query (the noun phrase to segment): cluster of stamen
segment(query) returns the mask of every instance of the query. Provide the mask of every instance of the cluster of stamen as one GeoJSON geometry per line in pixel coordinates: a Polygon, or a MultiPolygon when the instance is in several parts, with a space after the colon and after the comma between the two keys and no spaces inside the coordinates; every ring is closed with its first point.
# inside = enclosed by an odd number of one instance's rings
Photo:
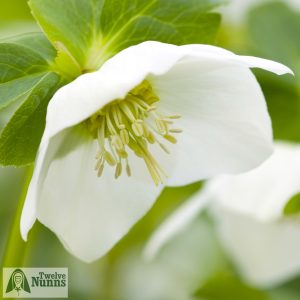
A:
{"type": "Polygon", "coordinates": [[[181,129],[171,128],[174,120],[180,118],[180,115],[174,115],[166,116],[159,113],[156,105],[159,100],[148,81],[144,81],[139,85],[128,93],[124,99],[116,100],[107,105],[87,120],[87,126],[93,137],[98,140],[99,150],[96,156],[96,164],[95,168],[100,178],[106,164],[115,168],[115,178],[118,178],[125,169],[127,174],[131,177],[131,170],[128,159],[128,150],[132,151],[139,157],[143,159],[153,180],[156,185],[162,183],[167,174],[149,151],[149,144],[158,144],[165,152],[169,154],[169,150],[162,141],[167,141],[174,144],[178,141],[173,134],[182,133],[181,129]]]}

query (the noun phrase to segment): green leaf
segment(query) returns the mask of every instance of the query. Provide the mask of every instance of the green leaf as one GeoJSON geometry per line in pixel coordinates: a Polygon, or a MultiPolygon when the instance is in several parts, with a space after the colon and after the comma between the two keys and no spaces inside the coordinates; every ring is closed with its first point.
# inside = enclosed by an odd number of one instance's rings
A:
{"type": "Polygon", "coordinates": [[[267,102],[269,111],[272,119],[275,139],[284,140],[300,141],[300,99],[299,78],[298,74],[300,71],[300,14],[293,10],[288,6],[282,2],[277,1],[257,6],[249,14],[247,22],[248,40],[250,47],[247,52],[252,51],[255,55],[278,61],[287,65],[295,72],[296,76],[294,77],[287,75],[279,78],[265,73],[257,72],[259,81],[261,83],[267,102]]]}
{"type": "Polygon", "coordinates": [[[284,81],[282,77],[276,77],[272,75],[266,74],[262,74],[261,72],[257,72],[259,81],[260,82],[267,102],[269,113],[270,113],[273,125],[274,137],[279,140],[286,140],[290,141],[299,142],[300,140],[300,95],[298,86],[294,84],[284,81]]]}
{"type": "Polygon", "coordinates": [[[42,34],[35,34],[31,35],[27,35],[4,41],[0,45],[0,109],[4,108],[25,95],[25,94],[31,90],[43,75],[42,73],[47,72],[51,67],[56,55],[56,51],[42,34]]]}
{"type": "Polygon", "coordinates": [[[249,286],[239,280],[235,275],[230,272],[224,272],[213,278],[203,285],[201,289],[197,291],[196,295],[198,298],[196,299],[207,300],[265,300],[269,300],[268,295],[264,293],[264,292],[249,286]]]}
{"type": "Polygon", "coordinates": [[[146,40],[153,40],[176,44],[199,43],[213,43],[219,25],[220,19],[218,14],[208,12],[213,8],[225,0],[114,0],[110,1],[100,0],[30,0],[29,4],[35,17],[47,36],[60,51],[65,53],[78,63],[82,71],[95,70],[108,58],[123,49],[146,40]]]}
{"type": "Polygon", "coordinates": [[[40,33],[29,33],[8,38],[5,39],[0,41],[2,43],[7,43],[11,44],[20,45],[29,49],[45,60],[48,64],[52,64],[56,58],[57,52],[56,50],[49,41],[44,34],[39,32],[40,33]]]}
{"type": "Polygon", "coordinates": [[[19,166],[28,164],[34,161],[37,150],[45,124],[45,117],[47,105],[54,92],[59,88],[61,80],[60,76],[51,71],[55,65],[56,51],[52,45],[42,33],[28,34],[4,40],[0,45],[0,109],[5,113],[3,109],[9,106],[9,109],[13,108],[11,118],[6,125],[0,135],[0,165],[12,165],[19,166]]]}
{"type": "Polygon", "coordinates": [[[40,72],[45,71],[47,64],[43,58],[32,51],[30,51],[23,46],[6,43],[2,43],[0,46],[0,84],[8,82],[15,79],[28,76],[40,72]]]}
{"type": "Polygon", "coordinates": [[[40,80],[43,75],[43,73],[38,73],[33,75],[29,76],[22,77],[14,80],[11,80],[7,82],[0,85],[0,92],[1,96],[0,101],[0,109],[4,108],[13,102],[19,99],[27,94],[35,85],[40,80]]]}
{"type": "Polygon", "coordinates": [[[54,93],[59,87],[61,83],[61,79],[60,76],[53,72],[45,72],[34,85],[26,95],[22,104],[16,111],[13,116],[3,130],[0,137],[0,164],[7,166],[8,165],[12,165],[19,166],[28,164],[34,161],[35,157],[45,125],[45,120],[47,105],[54,93]]]}
{"type": "Polygon", "coordinates": [[[290,216],[295,215],[300,213],[300,193],[297,193],[289,199],[289,200],[286,204],[283,210],[284,215],[286,216],[290,216]]]}
{"type": "Polygon", "coordinates": [[[300,14],[282,1],[260,1],[264,4],[257,3],[248,15],[245,26],[235,27],[234,32],[231,28],[226,30],[228,31],[224,40],[227,42],[227,47],[232,48],[247,55],[251,54],[256,56],[274,60],[285,64],[291,68],[295,73],[295,77],[288,75],[278,77],[277,75],[271,74],[257,70],[254,71],[263,90],[267,103],[272,122],[275,140],[284,140],[300,142],[300,86],[299,82],[300,62],[300,14]]]}

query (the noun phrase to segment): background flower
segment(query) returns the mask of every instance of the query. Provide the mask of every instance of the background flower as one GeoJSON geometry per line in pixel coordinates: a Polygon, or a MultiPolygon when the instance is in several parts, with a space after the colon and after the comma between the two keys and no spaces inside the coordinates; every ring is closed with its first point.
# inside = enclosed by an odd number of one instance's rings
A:
{"type": "Polygon", "coordinates": [[[222,176],[208,182],[204,189],[187,202],[162,224],[150,240],[145,253],[150,260],[157,255],[161,248],[179,233],[188,231],[189,226],[207,206],[215,219],[218,233],[224,247],[246,280],[253,285],[268,287],[277,285],[290,279],[300,272],[300,260],[298,255],[300,248],[299,232],[300,228],[299,209],[300,148],[299,146],[290,144],[277,144],[275,152],[272,157],[256,169],[243,174],[222,176]]]}

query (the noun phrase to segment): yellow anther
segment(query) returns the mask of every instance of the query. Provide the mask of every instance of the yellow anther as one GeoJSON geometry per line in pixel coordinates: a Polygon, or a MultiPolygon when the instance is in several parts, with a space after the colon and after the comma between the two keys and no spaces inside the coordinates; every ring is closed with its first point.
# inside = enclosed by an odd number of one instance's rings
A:
{"type": "Polygon", "coordinates": [[[126,168],[126,172],[128,177],[130,177],[132,173],[131,174],[131,169],[128,163],[127,162],[126,168]]]}
{"type": "Polygon", "coordinates": [[[169,132],[172,133],[181,133],[184,131],[181,129],[170,129],[169,132]]]}
{"type": "Polygon", "coordinates": [[[134,133],[137,137],[139,137],[143,136],[144,131],[143,129],[143,125],[137,122],[134,122],[132,125],[132,129],[134,133]]]}
{"type": "Polygon", "coordinates": [[[167,124],[173,124],[173,121],[172,121],[168,119],[162,119],[160,120],[167,124]]]}
{"type": "Polygon", "coordinates": [[[180,114],[176,114],[176,115],[167,116],[167,118],[172,119],[180,119],[182,116],[180,114]]]}
{"type": "Polygon", "coordinates": [[[124,159],[128,158],[128,153],[124,150],[120,151],[117,152],[120,157],[124,159]]]}
{"type": "Polygon", "coordinates": [[[157,119],[155,120],[157,129],[159,132],[159,133],[164,135],[165,134],[166,134],[168,129],[166,124],[161,120],[159,119],[157,119]]]}
{"type": "Polygon", "coordinates": [[[153,133],[151,132],[150,131],[147,137],[147,141],[151,144],[154,144],[156,141],[156,139],[153,133]]]}
{"type": "Polygon", "coordinates": [[[165,135],[164,138],[170,142],[174,144],[178,143],[177,142],[177,140],[174,136],[170,135],[165,135]]]}
{"type": "Polygon", "coordinates": [[[122,165],[119,161],[119,163],[117,163],[115,171],[115,177],[117,180],[118,176],[119,178],[122,172],[122,165]]]}
{"type": "Polygon", "coordinates": [[[128,131],[124,128],[125,129],[121,129],[120,132],[120,137],[124,145],[127,145],[129,142],[129,136],[128,131]]]}
{"type": "Polygon", "coordinates": [[[106,151],[103,156],[105,160],[109,165],[114,166],[116,165],[116,161],[112,154],[110,152],[106,151]]]}

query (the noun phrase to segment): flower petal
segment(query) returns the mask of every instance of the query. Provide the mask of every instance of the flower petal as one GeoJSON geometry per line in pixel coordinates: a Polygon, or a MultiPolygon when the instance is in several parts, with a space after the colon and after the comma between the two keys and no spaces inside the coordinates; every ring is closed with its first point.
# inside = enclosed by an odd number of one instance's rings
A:
{"type": "Polygon", "coordinates": [[[65,128],[75,125],[86,119],[112,100],[125,98],[126,94],[144,80],[150,74],[162,74],[166,72],[184,56],[187,51],[177,46],[156,42],[146,42],[138,45],[130,47],[122,51],[107,61],[98,71],[82,75],[69,84],[61,88],[53,97],[48,107],[46,131],[48,135],[52,136],[65,128]]]}
{"type": "Polygon", "coordinates": [[[37,202],[39,197],[39,193],[46,175],[48,169],[57,150],[62,143],[64,139],[68,132],[68,130],[64,130],[59,134],[52,138],[51,139],[50,146],[48,138],[44,137],[43,138],[40,145],[35,164],[34,172],[30,182],[21,216],[20,227],[21,234],[23,239],[27,241],[28,232],[32,227],[37,217],[37,202]]]}
{"type": "Polygon", "coordinates": [[[168,185],[182,185],[223,173],[235,173],[248,170],[262,163],[272,152],[273,148],[271,123],[262,92],[255,78],[248,68],[228,60],[204,59],[199,58],[182,61],[166,74],[159,76],[148,77],[161,99],[160,105],[163,110],[173,113],[179,113],[183,116],[178,124],[183,130],[175,149],[178,153],[177,162],[177,168],[168,185]]]}
{"type": "Polygon", "coordinates": [[[275,154],[259,167],[247,173],[233,176],[222,176],[210,181],[209,188],[217,200],[219,204],[229,209],[262,221],[268,221],[277,220],[282,217],[284,208],[289,199],[300,191],[300,146],[295,144],[281,143],[276,143],[275,154]]]}
{"type": "MultiPolygon", "coordinates": [[[[107,166],[101,178],[97,178],[97,173],[94,169],[95,161],[94,157],[97,150],[97,142],[92,139],[80,128],[74,128],[66,131],[63,142],[56,147],[51,164],[44,164],[38,177],[44,179],[31,182],[31,190],[37,191],[29,193],[26,201],[30,207],[26,209],[24,213],[35,210],[39,221],[56,233],[66,247],[72,254],[85,261],[90,262],[102,256],[125,235],[132,226],[149,210],[163,187],[155,187],[151,181],[133,173],[133,177],[128,178],[124,174],[116,181],[114,177],[114,170],[107,166]]],[[[139,169],[145,169],[142,161],[136,158],[134,168],[136,174],[140,174],[139,169]]],[[[48,149],[54,149],[50,143],[48,149]]],[[[48,159],[46,154],[44,161],[48,159]]],[[[24,220],[28,218],[24,214],[24,220]]]]}
{"type": "MultiPolygon", "coordinates": [[[[300,224],[299,220],[290,219],[267,223],[261,222],[252,218],[227,209],[219,209],[217,215],[217,226],[223,245],[232,259],[236,264],[244,278],[252,284],[261,287],[271,287],[287,281],[293,277],[300,273],[300,241],[299,236],[300,228],[300,224]]],[[[242,203],[244,199],[240,199],[242,203]]]]}
{"type": "MultiPolygon", "coordinates": [[[[76,80],[60,89],[53,97],[48,107],[46,131],[48,135],[52,136],[66,128],[78,124],[90,116],[112,100],[124,98],[128,92],[139,84],[149,75],[160,75],[167,72],[182,59],[186,57],[200,57],[204,59],[213,57],[218,60],[229,60],[242,61],[242,58],[228,51],[213,46],[201,45],[178,46],[150,41],[125,49],[107,61],[98,71],[80,76],[76,80]]],[[[288,72],[287,68],[279,64],[269,62],[275,69],[280,65],[282,68],[281,73],[288,72]]],[[[247,61],[242,63],[248,65],[247,61]]],[[[202,69],[198,69],[199,74],[202,69]]]]}
{"type": "Polygon", "coordinates": [[[200,58],[204,58],[209,59],[226,61],[231,62],[250,68],[258,68],[266,70],[274,73],[278,75],[290,74],[294,76],[294,72],[291,69],[284,65],[280,63],[271,60],[250,56],[243,56],[237,55],[232,52],[222,48],[214,46],[209,45],[197,44],[191,45],[180,46],[190,53],[190,56],[194,56],[200,58]]]}

